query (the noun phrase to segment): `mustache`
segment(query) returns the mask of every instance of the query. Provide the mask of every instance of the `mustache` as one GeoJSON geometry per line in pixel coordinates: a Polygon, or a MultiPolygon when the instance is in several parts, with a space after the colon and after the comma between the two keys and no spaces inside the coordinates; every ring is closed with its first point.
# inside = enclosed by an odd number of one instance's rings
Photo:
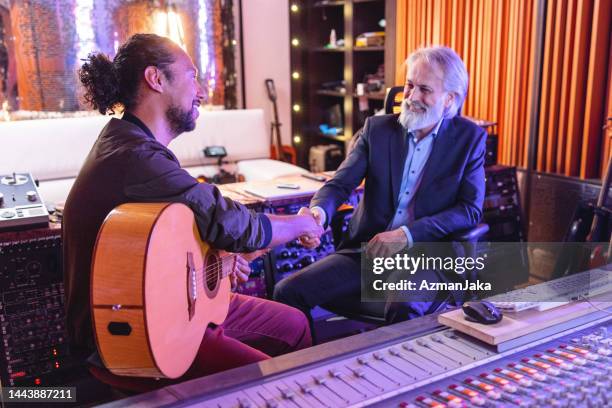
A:
{"type": "Polygon", "coordinates": [[[402,102],[402,108],[404,109],[408,109],[412,107],[413,107],[424,110],[424,114],[428,110],[427,106],[422,103],[418,101],[411,101],[405,98],[402,102]]]}

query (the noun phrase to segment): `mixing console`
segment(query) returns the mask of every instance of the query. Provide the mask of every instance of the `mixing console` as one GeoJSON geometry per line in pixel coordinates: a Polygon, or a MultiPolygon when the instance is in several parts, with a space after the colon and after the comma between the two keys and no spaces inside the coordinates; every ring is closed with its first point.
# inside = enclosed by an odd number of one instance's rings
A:
{"type": "Polygon", "coordinates": [[[3,384],[9,386],[24,386],[58,384],[74,363],[69,357],[65,330],[64,289],[62,281],[62,265],[60,229],[41,229],[16,233],[5,233],[0,236],[0,330],[2,334],[2,343],[0,343],[0,379],[3,384]]]}
{"type": "Polygon", "coordinates": [[[612,334],[610,320],[606,318],[588,328],[570,330],[556,340],[541,341],[504,353],[497,353],[485,345],[449,329],[442,330],[331,361],[303,370],[290,372],[280,377],[241,387],[237,390],[196,402],[209,407],[329,407],[377,406],[392,407],[537,407],[603,407],[612,405],[612,391],[610,375],[612,371],[612,334]]]}

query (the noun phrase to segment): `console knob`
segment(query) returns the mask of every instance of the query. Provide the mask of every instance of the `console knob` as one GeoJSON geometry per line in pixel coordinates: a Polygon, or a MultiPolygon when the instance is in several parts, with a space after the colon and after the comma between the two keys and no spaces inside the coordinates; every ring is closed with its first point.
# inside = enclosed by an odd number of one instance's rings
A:
{"type": "Polygon", "coordinates": [[[299,262],[302,266],[303,267],[307,266],[315,262],[315,258],[311,255],[309,255],[302,257],[299,262]]]}
{"type": "Polygon", "coordinates": [[[279,256],[280,259],[286,259],[290,257],[290,252],[288,250],[284,249],[280,251],[279,256]]]}
{"type": "Polygon", "coordinates": [[[28,201],[33,201],[31,202],[37,201],[37,193],[34,191],[28,191],[26,194],[28,201]]]}
{"type": "Polygon", "coordinates": [[[293,265],[290,263],[286,263],[282,265],[281,270],[283,272],[288,272],[292,270],[293,269],[293,265]]]}
{"type": "Polygon", "coordinates": [[[15,215],[15,213],[11,211],[7,210],[6,210],[1,213],[0,212],[0,217],[5,218],[13,218],[15,215]]]}

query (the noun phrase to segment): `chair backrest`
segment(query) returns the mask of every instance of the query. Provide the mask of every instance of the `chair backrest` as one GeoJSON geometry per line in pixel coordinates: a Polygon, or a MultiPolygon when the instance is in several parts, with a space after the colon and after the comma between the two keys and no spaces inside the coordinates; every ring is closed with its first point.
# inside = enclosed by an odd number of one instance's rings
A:
{"type": "Polygon", "coordinates": [[[401,103],[403,99],[403,86],[395,86],[388,89],[387,92],[384,103],[384,109],[386,114],[395,114],[400,113],[401,109],[401,103]]]}

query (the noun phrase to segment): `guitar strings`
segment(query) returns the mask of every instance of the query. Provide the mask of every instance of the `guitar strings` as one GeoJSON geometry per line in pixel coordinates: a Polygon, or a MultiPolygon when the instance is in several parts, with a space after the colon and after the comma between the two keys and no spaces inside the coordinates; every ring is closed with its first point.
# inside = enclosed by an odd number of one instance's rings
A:
{"type": "Polygon", "coordinates": [[[236,259],[236,255],[227,255],[219,257],[217,262],[215,262],[211,265],[206,267],[196,269],[193,271],[199,274],[196,277],[196,284],[202,282],[202,278],[199,272],[204,272],[206,279],[207,285],[214,283],[219,280],[224,278],[230,274],[225,275],[222,273],[224,265],[223,264],[226,260],[231,258],[235,264],[236,259]],[[214,272],[214,275],[209,273],[210,272],[214,272]]]}
{"type": "MultiPolygon", "coordinates": [[[[203,279],[199,273],[203,271],[206,279],[207,287],[222,279],[229,276],[229,271],[226,275],[222,273],[225,265],[222,264],[228,259],[232,259],[235,263],[237,255],[224,255],[226,256],[221,256],[216,259],[216,262],[209,266],[195,269],[194,272],[199,274],[196,277],[196,285],[203,282],[203,279]],[[214,272],[214,274],[210,274],[210,272],[214,272]]],[[[234,269],[232,268],[230,271],[234,269]]]]}

